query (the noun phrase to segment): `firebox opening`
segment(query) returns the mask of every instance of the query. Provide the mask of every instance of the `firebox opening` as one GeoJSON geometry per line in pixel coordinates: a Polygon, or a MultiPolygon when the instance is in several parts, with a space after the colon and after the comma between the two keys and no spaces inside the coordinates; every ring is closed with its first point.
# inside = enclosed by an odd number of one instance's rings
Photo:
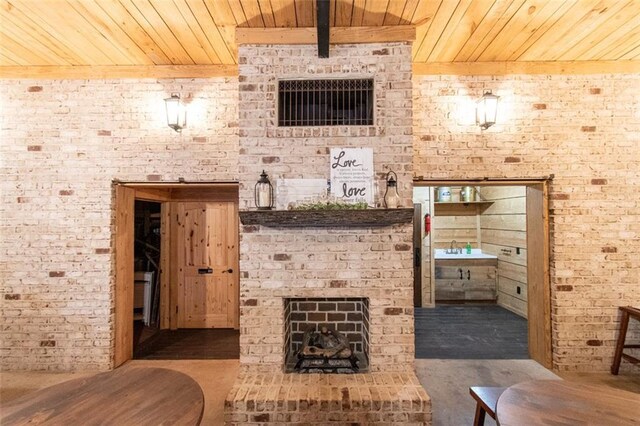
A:
{"type": "Polygon", "coordinates": [[[368,371],[369,359],[369,298],[284,298],[285,330],[285,372],[314,373],[360,373],[368,371]]]}

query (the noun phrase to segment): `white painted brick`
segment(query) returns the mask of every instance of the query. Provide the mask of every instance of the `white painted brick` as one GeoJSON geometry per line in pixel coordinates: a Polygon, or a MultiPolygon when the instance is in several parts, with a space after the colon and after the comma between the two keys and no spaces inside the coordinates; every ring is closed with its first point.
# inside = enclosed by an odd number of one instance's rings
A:
{"type": "Polygon", "coordinates": [[[237,108],[237,79],[212,79],[156,80],[71,80],[57,81],[13,80],[0,83],[2,137],[0,143],[1,172],[0,241],[2,316],[2,369],[80,370],[105,369],[110,366],[113,348],[112,322],[113,288],[112,247],[113,205],[111,181],[115,178],[125,181],[147,181],[148,175],[159,174],[166,181],[174,181],[181,177],[191,181],[234,180],[238,179],[237,108]],[[193,93],[193,101],[187,128],[180,135],[167,128],[163,100],[172,92],[193,93]],[[49,277],[49,271],[64,271],[64,277],[49,277]],[[43,87],[41,92],[28,92],[31,86],[43,87]],[[59,195],[62,190],[74,191],[69,195],[59,195]]]}
{"type": "MultiPolygon", "coordinates": [[[[414,175],[427,178],[466,179],[480,177],[516,178],[555,175],[550,187],[552,326],[553,332],[553,354],[555,366],[561,370],[607,371],[611,363],[619,318],[617,307],[625,305],[640,306],[640,261],[637,255],[640,249],[640,173],[640,114],[631,107],[640,104],[640,75],[579,75],[571,76],[517,75],[493,77],[456,76],[415,76],[414,81],[414,175]],[[479,98],[483,89],[490,89],[502,99],[498,124],[483,132],[473,124],[460,124],[455,117],[465,102],[479,98]],[[604,179],[606,184],[594,184],[591,179],[604,179]],[[600,88],[600,94],[591,93],[591,88],[600,88]]],[[[640,337],[640,328],[633,324],[628,340],[640,337]]]]}
{"type": "MultiPolygon", "coordinates": [[[[555,173],[551,188],[551,265],[554,361],[563,370],[608,370],[619,319],[617,305],[640,305],[640,190],[640,79],[639,75],[531,76],[484,77],[466,76],[416,76],[413,81],[413,129],[405,127],[411,100],[394,99],[408,87],[409,62],[373,61],[358,49],[332,45],[331,71],[315,62],[315,47],[292,46],[275,52],[247,46],[246,56],[261,54],[263,63],[240,64],[242,72],[262,79],[269,90],[275,90],[269,73],[262,75],[273,58],[284,58],[272,71],[280,75],[305,76],[309,70],[317,77],[377,73],[379,81],[397,85],[384,100],[395,109],[390,115],[399,122],[355,130],[316,128],[291,131],[274,128],[273,99],[246,98],[247,109],[263,110],[265,114],[244,122],[244,143],[250,150],[238,163],[238,86],[237,79],[2,81],[0,87],[2,136],[0,140],[0,285],[2,296],[2,368],[57,370],[108,369],[112,353],[113,255],[111,245],[113,195],[111,179],[144,181],[156,173],[164,180],[242,180],[244,201],[249,200],[263,153],[251,154],[254,147],[279,148],[281,141],[298,146],[305,170],[281,163],[272,169],[274,174],[293,178],[326,177],[325,162],[315,152],[328,146],[359,146],[363,143],[376,143],[376,168],[402,165],[401,195],[410,203],[411,175],[447,179],[483,177],[535,177],[555,173]],[[456,120],[461,100],[478,98],[486,88],[503,97],[499,123],[485,132],[456,120]],[[165,126],[163,98],[176,91],[190,94],[203,108],[190,116],[189,125],[180,136],[165,126]],[[405,149],[402,135],[412,137],[414,147],[405,149]],[[65,271],[65,277],[49,277],[49,271],[65,271]],[[56,347],[40,347],[45,340],[56,340],[56,347]],[[42,92],[27,92],[30,86],[42,86],[42,92]],[[592,179],[607,179],[604,185],[592,185],[592,179]],[[60,190],[74,190],[73,195],[59,196],[60,190]],[[519,158],[519,163],[505,163],[507,157],[519,158]],[[601,88],[601,94],[590,94],[590,88],[601,88]],[[593,132],[583,131],[583,126],[596,126],[593,132]],[[535,109],[534,104],[545,104],[547,109],[535,109]],[[588,346],[593,339],[602,346],[588,346]],[[304,65],[298,57],[310,58],[304,65]]],[[[378,231],[367,232],[359,242],[337,243],[331,231],[300,239],[294,234],[269,233],[265,243],[300,244],[309,249],[290,254],[316,255],[329,244],[328,257],[292,258],[291,265],[302,281],[298,295],[317,294],[337,270],[320,268],[321,263],[345,262],[361,276],[352,289],[338,289],[340,298],[367,291],[376,303],[385,302],[386,280],[407,281],[402,269],[366,267],[386,261],[386,250],[351,258],[353,250],[385,243],[378,231]],[[318,269],[302,270],[306,261],[317,262],[318,269]]],[[[261,281],[283,282],[290,270],[263,270],[251,250],[245,249],[256,235],[243,236],[241,269],[250,273],[243,281],[243,299],[256,293],[262,307],[279,308],[278,289],[260,289],[261,281]]],[[[396,326],[385,326],[372,338],[391,337],[412,347],[413,326],[404,322],[396,335],[396,326]]],[[[275,334],[281,331],[281,320],[269,326],[268,346],[283,346],[275,334]]],[[[241,329],[252,335],[264,329],[264,316],[241,329]]],[[[397,45],[390,56],[410,55],[410,46],[397,45]]],[[[242,362],[257,363],[265,359],[242,354],[242,362]]],[[[640,327],[633,326],[629,338],[640,338],[640,327]]],[[[402,267],[410,259],[406,253],[397,257],[402,267]]],[[[396,232],[411,241],[410,228],[396,232]]],[[[393,292],[403,293],[402,284],[393,292]]]]}

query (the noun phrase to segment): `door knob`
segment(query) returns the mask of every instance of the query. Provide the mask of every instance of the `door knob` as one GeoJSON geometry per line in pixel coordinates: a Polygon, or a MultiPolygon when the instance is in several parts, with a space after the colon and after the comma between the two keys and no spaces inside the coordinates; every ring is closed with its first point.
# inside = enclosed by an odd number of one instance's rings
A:
{"type": "Polygon", "coordinates": [[[233,269],[230,268],[225,271],[221,271],[224,273],[233,273],[233,269]]]}

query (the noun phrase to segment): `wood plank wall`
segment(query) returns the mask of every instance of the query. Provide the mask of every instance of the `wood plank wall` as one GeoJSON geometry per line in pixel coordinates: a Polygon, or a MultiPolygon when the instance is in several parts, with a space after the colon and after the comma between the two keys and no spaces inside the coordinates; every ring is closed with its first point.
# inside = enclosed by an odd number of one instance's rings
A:
{"type": "Polygon", "coordinates": [[[483,252],[498,256],[498,304],[523,317],[527,318],[527,260],[526,243],[526,192],[524,186],[506,186],[502,187],[485,187],[481,189],[482,198],[493,203],[480,216],[481,247],[483,252]]]}
{"type": "MultiPolygon", "coordinates": [[[[472,209],[464,210],[460,209],[460,215],[436,215],[432,221],[434,233],[434,248],[439,249],[445,249],[450,248],[452,241],[456,241],[455,246],[464,250],[467,242],[471,243],[472,248],[481,248],[480,243],[481,242],[479,220],[476,210],[472,209]]],[[[460,194],[461,186],[451,187],[452,198],[451,202],[460,202],[460,194]]]]}

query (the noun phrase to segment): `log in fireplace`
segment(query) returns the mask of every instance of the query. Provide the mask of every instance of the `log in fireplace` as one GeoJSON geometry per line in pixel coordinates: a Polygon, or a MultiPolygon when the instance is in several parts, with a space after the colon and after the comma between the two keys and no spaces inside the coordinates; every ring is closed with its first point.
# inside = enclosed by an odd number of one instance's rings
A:
{"type": "Polygon", "coordinates": [[[337,331],[323,326],[320,331],[310,328],[304,334],[302,347],[297,354],[298,361],[293,370],[300,372],[314,372],[318,371],[335,373],[344,370],[352,370],[352,372],[358,372],[359,368],[359,361],[350,347],[349,340],[337,331]]]}

